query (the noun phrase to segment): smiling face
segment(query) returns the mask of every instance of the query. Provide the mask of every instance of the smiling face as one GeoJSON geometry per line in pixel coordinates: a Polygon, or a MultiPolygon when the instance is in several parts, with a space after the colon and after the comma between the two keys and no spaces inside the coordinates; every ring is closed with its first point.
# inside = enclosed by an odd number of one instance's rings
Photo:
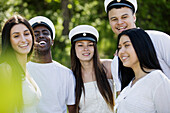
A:
{"type": "Polygon", "coordinates": [[[17,24],[12,27],[10,33],[10,39],[11,45],[16,53],[16,54],[20,54],[25,55],[23,54],[27,55],[30,51],[32,46],[32,40],[33,42],[32,37],[32,36],[29,29],[23,24],[19,23],[21,24],[17,24]]]}
{"type": "Polygon", "coordinates": [[[123,31],[131,28],[136,28],[135,21],[136,21],[136,17],[135,14],[133,14],[131,9],[127,7],[123,7],[119,8],[114,8],[110,10],[108,14],[109,20],[109,22],[111,26],[113,32],[117,35],[119,34],[123,31]]]}
{"type": "Polygon", "coordinates": [[[133,67],[139,66],[139,61],[137,57],[136,53],[130,40],[128,36],[126,35],[122,35],[119,41],[118,50],[118,55],[120,59],[125,67],[131,67],[133,70],[133,67]]]}
{"type": "Polygon", "coordinates": [[[80,61],[80,62],[83,61],[92,61],[92,60],[94,53],[94,43],[91,41],[82,40],[80,41],[75,42],[75,48],[76,54],[80,61]]]}
{"type": "Polygon", "coordinates": [[[40,51],[49,51],[50,50],[52,45],[53,45],[53,40],[52,40],[50,31],[46,28],[48,27],[42,26],[36,26],[34,29],[35,38],[35,42],[34,49],[40,51]]]}

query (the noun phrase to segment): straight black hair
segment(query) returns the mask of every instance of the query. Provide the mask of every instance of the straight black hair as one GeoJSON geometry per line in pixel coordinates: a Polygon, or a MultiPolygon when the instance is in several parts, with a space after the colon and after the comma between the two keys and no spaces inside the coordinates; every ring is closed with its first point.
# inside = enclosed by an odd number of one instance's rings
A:
{"type": "MultiPolygon", "coordinates": [[[[106,75],[107,70],[106,69],[100,61],[99,54],[98,56],[97,46],[95,42],[94,43],[94,48],[93,65],[95,66],[93,66],[95,70],[95,75],[98,88],[101,94],[108,105],[113,111],[114,103],[113,93],[112,91],[106,75]]],[[[82,92],[85,94],[85,90],[83,81],[82,76],[81,68],[81,64],[77,56],[76,55],[75,47],[75,43],[73,43],[71,49],[71,68],[76,79],[76,90],[75,88],[76,92],[76,112],[78,113],[79,108],[79,104],[82,92]]]]}
{"type": "MultiPolygon", "coordinates": [[[[146,73],[150,73],[144,70],[146,69],[143,68],[150,69],[157,69],[162,70],[159,62],[157,56],[155,49],[151,40],[149,36],[144,30],[138,28],[134,28],[132,29],[126,30],[119,34],[118,37],[117,48],[119,53],[119,51],[118,47],[120,39],[123,35],[127,35],[129,38],[132,44],[138,58],[140,65],[141,69],[146,73]]],[[[120,59],[119,60],[119,78],[121,82],[122,87],[120,88],[122,89],[128,85],[131,80],[135,77],[134,73],[132,69],[127,67],[124,67],[120,59]]]]}

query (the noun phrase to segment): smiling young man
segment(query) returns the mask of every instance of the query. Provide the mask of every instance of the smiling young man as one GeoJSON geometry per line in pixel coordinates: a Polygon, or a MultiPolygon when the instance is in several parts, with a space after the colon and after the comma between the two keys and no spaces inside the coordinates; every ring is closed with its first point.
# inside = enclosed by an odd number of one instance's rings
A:
{"type": "Polygon", "coordinates": [[[34,31],[35,37],[35,43],[33,53],[33,55],[30,62],[27,63],[27,68],[30,74],[34,79],[38,85],[41,91],[42,95],[40,102],[37,108],[37,113],[67,113],[67,106],[68,108],[69,113],[75,113],[75,105],[74,107],[75,101],[75,79],[73,75],[71,70],[60,64],[52,59],[51,48],[54,42],[55,34],[55,29],[53,23],[48,18],[40,16],[38,16],[33,18],[28,22],[32,25],[34,31]]]}
{"type": "MultiPolygon", "coordinates": [[[[109,22],[113,32],[117,35],[119,35],[122,31],[133,28],[136,28],[136,23],[135,25],[136,20],[137,2],[136,0],[105,0],[104,2],[105,10],[108,16],[109,22]]],[[[146,31],[149,35],[153,43],[156,50],[157,56],[158,54],[158,59],[160,63],[161,67],[168,78],[170,79],[170,40],[170,36],[162,32],[158,31],[150,30],[146,30],[146,31]]],[[[121,88],[121,82],[119,78],[118,80],[118,63],[117,56],[115,56],[112,63],[111,67],[113,77],[116,87],[116,91],[118,92],[122,90],[124,88],[121,88]]]]}

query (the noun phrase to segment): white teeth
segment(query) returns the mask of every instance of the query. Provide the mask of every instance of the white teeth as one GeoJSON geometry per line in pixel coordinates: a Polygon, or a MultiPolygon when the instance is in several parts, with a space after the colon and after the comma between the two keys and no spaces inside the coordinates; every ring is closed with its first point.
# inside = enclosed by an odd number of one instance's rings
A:
{"type": "Polygon", "coordinates": [[[123,60],[127,58],[128,57],[122,57],[123,60]]]}
{"type": "Polygon", "coordinates": [[[24,47],[29,45],[27,44],[24,44],[20,45],[20,47],[24,47]]]}
{"type": "Polygon", "coordinates": [[[85,55],[89,55],[89,53],[87,54],[82,54],[85,55]]]}
{"type": "Polygon", "coordinates": [[[46,42],[44,41],[40,41],[39,44],[42,45],[46,44],[46,42]]]}
{"type": "Polygon", "coordinates": [[[118,29],[120,30],[126,28],[124,27],[119,27],[118,29]]]}

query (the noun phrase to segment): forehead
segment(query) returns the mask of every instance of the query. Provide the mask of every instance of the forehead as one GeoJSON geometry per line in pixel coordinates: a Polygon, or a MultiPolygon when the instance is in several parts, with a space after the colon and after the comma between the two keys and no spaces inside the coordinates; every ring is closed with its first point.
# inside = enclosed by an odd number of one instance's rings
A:
{"type": "Polygon", "coordinates": [[[131,9],[127,7],[123,7],[119,8],[112,8],[108,13],[109,16],[121,16],[125,14],[133,15],[133,13],[131,9]]]}
{"type": "Polygon", "coordinates": [[[93,43],[93,41],[85,40],[79,40],[81,41],[76,41],[76,44],[81,43],[93,43]]]}
{"type": "Polygon", "coordinates": [[[47,27],[42,25],[38,25],[40,26],[37,26],[33,28],[35,32],[36,31],[43,31],[41,30],[45,31],[43,30],[49,31],[47,27]]]}
{"type": "Polygon", "coordinates": [[[27,30],[28,30],[27,26],[21,23],[15,25],[11,28],[11,32],[21,32],[27,30]]]}
{"type": "Polygon", "coordinates": [[[122,44],[128,41],[129,42],[131,42],[129,36],[125,35],[123,35],[120,37],[119,44],[122,44]]]}

